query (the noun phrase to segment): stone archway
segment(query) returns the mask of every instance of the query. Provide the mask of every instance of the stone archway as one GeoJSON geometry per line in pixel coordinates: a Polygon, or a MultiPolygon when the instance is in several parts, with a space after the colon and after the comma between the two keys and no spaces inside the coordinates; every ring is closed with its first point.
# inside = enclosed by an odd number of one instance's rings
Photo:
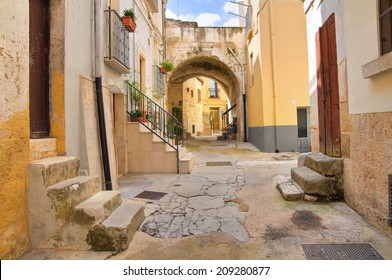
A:
{"type": "Polygon", "coordinates": [[[245,92],[246,51],[245,46],[245,32],[244,28],[232,27],[198,27],[196,22],[183,22],[176,20],[166,19],[166,41],[167,59],[171,60],[176,66],[174,70],[168,78],[168,94],[170,95],[171,90],[180,84],[191,78],[201,76],[207,77],[216,80],[225,90],[232,105],[236,104],[233,114],[237,117],[238,128],[237,137],[238,141],[243,141],[245,133],[244,122],[244,111],[243,96],[245,92]]]}

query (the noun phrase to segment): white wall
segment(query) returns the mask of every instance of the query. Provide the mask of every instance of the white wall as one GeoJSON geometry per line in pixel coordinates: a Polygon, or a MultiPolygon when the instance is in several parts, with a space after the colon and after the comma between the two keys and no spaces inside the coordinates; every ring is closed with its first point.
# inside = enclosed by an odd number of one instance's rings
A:
{"type": "Polygon", "coordinates": [[[392,72],[384,73],[368,79],[363,78],[362,70],[362,66],[380,57],[380,52],[378,24],[378,9],[376,1],[367,1],[345,0],[345,26],[347,42],[347,67],[348,79],[349,101],[349,114],[383,112],[392,111],[392,72]]]}

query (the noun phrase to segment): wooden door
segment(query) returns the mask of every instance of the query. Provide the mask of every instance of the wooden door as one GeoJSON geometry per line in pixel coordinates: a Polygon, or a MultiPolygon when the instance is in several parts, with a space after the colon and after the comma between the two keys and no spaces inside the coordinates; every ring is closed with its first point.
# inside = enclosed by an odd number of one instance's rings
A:
{"type": "Polygon", "coordinates": [[[220,119],[221,121],[220,114],[220,108],[211,108],[211,112],[213,116],[213,130],[215,131],[219,131],[221,130],[220,125],[220,119]]]}
{"type": "Polygon", "coordinates": [[[339,97],[338,84],[338,76],[337,59],[336,44],[335,21],[334,15],[331,15],[325,23],[319,30],[316,35],[316,52],[317,74],[318,102],[319,132],[320,148],[320,152],[330,156],[337,157],[341,157],[340,124],[339,97]]]}
{"type": "Polygon", "coordinates": [[[30,92],[30,138],[44,138],[50,136],[49,119],[49,50],[50,46],[49,7],[49,0],[29,0],[30,18],[30,50],[30,80],[29,84],[30,92]]]}

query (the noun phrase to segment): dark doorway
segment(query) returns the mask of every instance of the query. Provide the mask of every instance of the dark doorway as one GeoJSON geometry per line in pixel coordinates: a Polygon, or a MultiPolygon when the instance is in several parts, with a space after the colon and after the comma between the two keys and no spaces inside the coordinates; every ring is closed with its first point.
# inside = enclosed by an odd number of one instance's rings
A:
{"type": "Polygon", "coordinates": [[[29,0],[30,16],[30,85],[30,138],[45,138],[50,136],[49,117],[49,61],[50,39],[50,31],[49,0],[29,0]]]}
{"type": "Polygon", "coordinates": [[[318,108],[320,143],[320,151],[328,156],[339,157],[341,156],[341,142],[339,101],[337,60],[336,43],[335,18],[333,13],[319,30],[316,35],[317,78],[318,100],[318,108]]]}

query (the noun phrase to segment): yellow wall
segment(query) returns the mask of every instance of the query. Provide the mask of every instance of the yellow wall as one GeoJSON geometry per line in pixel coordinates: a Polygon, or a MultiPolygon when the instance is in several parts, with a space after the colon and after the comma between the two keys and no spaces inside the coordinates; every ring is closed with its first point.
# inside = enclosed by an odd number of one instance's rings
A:
{"type": "Polygon", "coordinates": [[[6,0],[0,2],[0,8],[2,12],[0,38],[0,80],[2,90],[0,101],[0,199],[0,259],[15,259],[22,255],[30,246],[28,231],[27,189],[28,181],[28,164],[30,155],[29,144],[30,133],[29,128],[29,104],[28,100],[29,74],[29,55],[28,51],[29,47],[29,4],[28,0],[18,1],[6,0]]]}
{"type": "Polygon", "coordinates": [[[303,12],[303,4],[299,1],[276,0],[267,2],[262,11],[253,10],[253,35],[247,43],[248,53],[248,86],[247,90],[248,106],[248,127],[254,127],[278,125],[297,125],[297,107],[309,106],[309,97],[306,36],[305,16],[303,12]],[[253,63],[254,75],[254,81],[252,81],[251,68],[253,63]],[[253,57],[251,62],[252,53],[253,57]]]}

